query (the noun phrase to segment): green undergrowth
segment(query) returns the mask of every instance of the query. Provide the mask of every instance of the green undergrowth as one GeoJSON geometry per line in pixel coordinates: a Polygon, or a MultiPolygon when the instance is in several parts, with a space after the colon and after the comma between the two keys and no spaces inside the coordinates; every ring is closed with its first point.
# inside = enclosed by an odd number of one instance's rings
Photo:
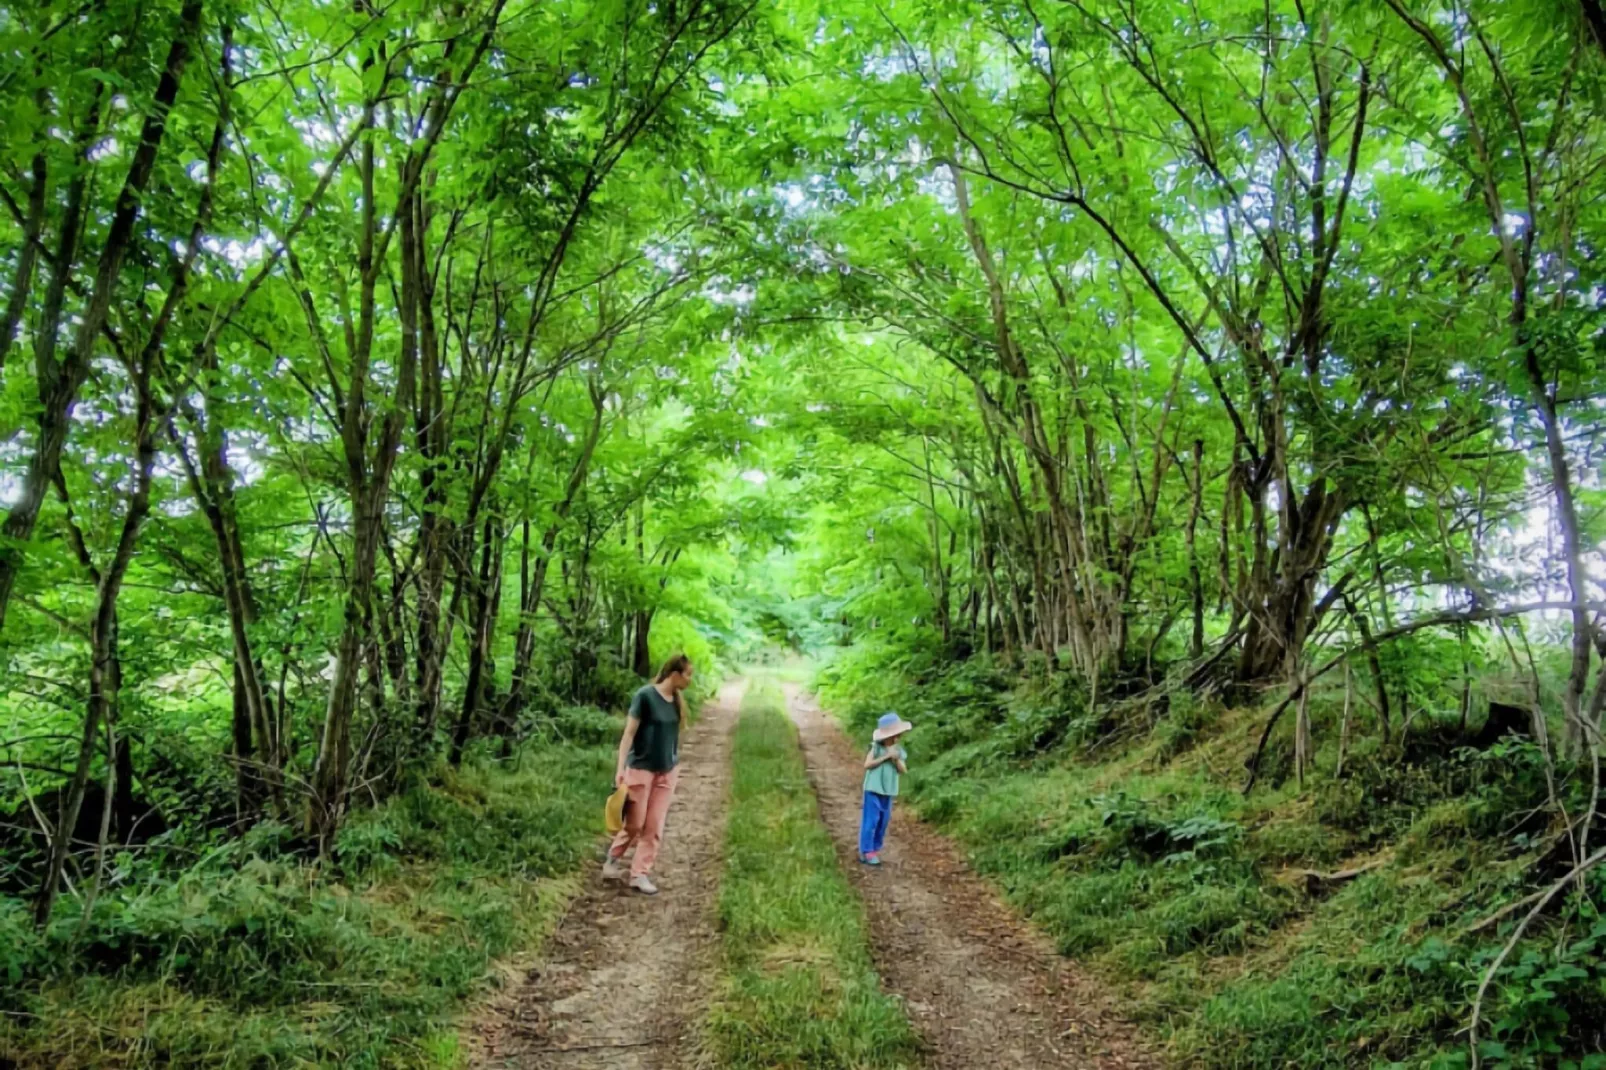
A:
{"type": "Polygon", "coordinates": [[[90,1066],[453,1066],[461,1064],[455,1020],[464,1002],[486,985],[491,960],[540,943],[575,890],[575,873],[599,835],[598,809],[618,720],[595,711],[573,710],[561,717],[564,742],[530,743],[506,763],[474,758],[349,819],[339,838],[335,860],[321,874],[288,847],[294,842],[283,826],[263,825],[241,838],[218,839],[183,872],[142,872],[136,858],[117,861],[128,870],[100,899],[86,923],[70,897],[47,933],[34,934],[23,902],[0,900],[0,1065],[69,1067],[90,1066]]]}
{"type": "MultiPolygon", "coordinates": [[[[1263,723],[1265,708],[1222,709],[1173,695],[1167,707],[1117,716],[1085,709],[1083,693],[1060,677],[1007,674],[978,659],[941,669],[913,658],[887,673],[885,653],[855,651],[820,670],[819,690],[858,735],[886,708],[913,719],[908,796],[919,812],[965,845],[973,863],[1058,944],[1120,989],[1132,1014],[1163,1038],[1177,1064],[1208,1067],[1463,1066],[1469,1062],[1464,1026],[1480,977],[1505,940],[1510,925],[1467,936],[1468,925],[1566,871],[1545,849],[1543,768],[1532,747],[1510,739],[1485,750],[1435,745],[1434,725],[1425,723],[1404,749],[1378,747],[1369,724],[1357,725],[1342,778],[1336,777],[1336,698],[1327,692],[1311,705],[1318,748],[1315,771],[1299,786],[1281,734],[1267,754],[1261,787],[1242,795],[1244,763],[1263,723]],[[1310,883],[1306,874],[1366,868],[1359,877],[1335,883],[1310,883]]],[[[1547,916],[1517,948],[1484,1001],[1484,1066],[1606,1067],[1606,921],[1575,899],[1565,924],[1547,916]]],[[[1595,902],[1606,888],[1596,871],[1595,902]]]]}
{"type": "Polygon", "coordinates": [[[785,717],[778,688],[768,676],[758,676],[748,692],[734,738],[732,794],[719,906],[723,937],[723,977],[705,1025],[704,1042],[717,1065],[728,1070],[777,1067],[892,1068],[918,1066],[917,1040],[896,1001],[881,990],[869,955],[863,910],[843,875],[806,776],[795,729],[785,717]]]}

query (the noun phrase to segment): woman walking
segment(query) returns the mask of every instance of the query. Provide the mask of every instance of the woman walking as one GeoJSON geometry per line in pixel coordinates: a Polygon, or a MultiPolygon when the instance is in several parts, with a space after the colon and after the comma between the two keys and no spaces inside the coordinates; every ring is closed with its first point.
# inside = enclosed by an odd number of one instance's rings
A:
{"type": "Polygon", "coordinates": [[[686,654],[677,654],[666,662],[653,682],[641,688],[633,697],[618,753],[615,785],[627,789],[623,825],[610,846],[601,876],[607,880],[623,880],[627,873],[621,862],[632,846],[636,849],[628,872],[630,889],[649,896],[658,892],[649,876],[661,843],[667,814],[678,780],[678,741],[686,719],[683,693],[692,680],[693,666],[686,654]]]}

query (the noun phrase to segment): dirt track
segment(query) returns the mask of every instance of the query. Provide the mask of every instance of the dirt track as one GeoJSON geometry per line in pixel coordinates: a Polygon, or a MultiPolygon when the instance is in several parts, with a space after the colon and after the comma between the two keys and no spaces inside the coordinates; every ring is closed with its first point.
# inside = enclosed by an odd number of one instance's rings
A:
{"type": "MultiPolygon", "coordinates": [[[[926,1046],[928,1065],[939,1070],[1036,1070],[1040,1068],[1139,1068],[1159,1063],[1097,985],[1018,918],[965,864],[953,844],[898,807],[879,870],[856,862],[863,754],[800,688],[788,686],[787,709],[799,729],[807,770],[839,858],[865,903],[875,964],[885,988],[900,998],[926,1046]]],[[[493,1070],[674,1070],[698,1065],[696,1032],[718,972],[718,937],[714,924],[729,783],[730,740],[745,682],[729,685],[689,733],[683,749],[683,771],[655,874],[662,893],[649,899],[600,882],[596,865],[537,963],[486,1007],[465,1032],[471,1066],[493,1070]]]]}
{"type": "Polygon", "coordinates": [[[728,792],[730,735],[745,684],[739,680],[726,687],[687,734],[682,750],[682,771],[654,875],[661,894],[650,898],[625,891],[622,884],[599,881],[600,862],[588,868],[586,890],[575,899],[537,964],[486,1008],[467,1030],[472,1066],[500,1070],[665,1070],[689,1064],[718,943],[713,924],[728,792]]]}
{"type": "Polygon", "coordinates": [[[896,806],[881,868],[857,863],[857,837],[861,803],[863,748],[850,743],[835,723],[800,688],[787,687],[788,711],[799,728],[809,775],[840,858],[861,893],[870,923],[873,960],[887,989],[903,998],[912,1021],[929,1047],[929,1065],[946,1070],[1067,1067],[1125,1068],[1157,1065],[1130,1024],[1124,1021],[1095,984],[1014,915],[962,861],[952,843],[912,817],[906,808],[896,806]]]}

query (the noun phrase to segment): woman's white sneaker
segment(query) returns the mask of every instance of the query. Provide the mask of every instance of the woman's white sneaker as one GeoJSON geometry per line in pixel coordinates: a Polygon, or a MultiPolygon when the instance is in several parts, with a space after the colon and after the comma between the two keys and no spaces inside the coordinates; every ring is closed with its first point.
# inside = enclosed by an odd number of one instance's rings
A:
{"type": "Polygon", "coordinates": [[[635,891],[647,895],[657,895],[658,889],[646,874],[634,876],[630,881],[629,887],[635,891]]]}
{"type": "Polygon", "coordinates": [[[627,871],[617,860],[610,856],[604,862],[601,875],[603,880],[612,881],[620,881],[626,879],[627,871]]]}

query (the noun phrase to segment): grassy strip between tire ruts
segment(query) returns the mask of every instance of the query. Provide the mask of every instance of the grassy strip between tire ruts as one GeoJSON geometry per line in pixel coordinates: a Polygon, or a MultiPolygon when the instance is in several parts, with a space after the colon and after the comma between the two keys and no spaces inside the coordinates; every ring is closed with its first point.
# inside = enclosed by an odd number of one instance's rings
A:
{"type": "Polygon", "coordinates": [[[773,683],[760,676],[750,688],[734,738],[732,795],[719,906],[723,932],[723,975],[705,1026],[704,1041],[722,1068],[790,1066],[872,1068],[912,1067],[920,1064],[916,1037],[897,1002],[882,990],[872,965],[862,907],[841,871],[806,775],[795,729],[783,713],[783,699],[773,683]]]}

